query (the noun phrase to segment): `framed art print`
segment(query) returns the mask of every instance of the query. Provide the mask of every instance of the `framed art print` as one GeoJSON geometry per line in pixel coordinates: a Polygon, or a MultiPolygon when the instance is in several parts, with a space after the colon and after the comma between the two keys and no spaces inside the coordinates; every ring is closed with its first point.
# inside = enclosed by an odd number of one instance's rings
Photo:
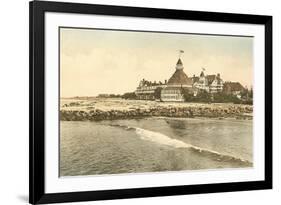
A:
{"type": "Polygon", "coordinates": [[[30,5],[30,203],[34,204],[160,196],[265,189],[272,189],[272,16],[237,14],[131,7],[33,1],[30,5]]]}

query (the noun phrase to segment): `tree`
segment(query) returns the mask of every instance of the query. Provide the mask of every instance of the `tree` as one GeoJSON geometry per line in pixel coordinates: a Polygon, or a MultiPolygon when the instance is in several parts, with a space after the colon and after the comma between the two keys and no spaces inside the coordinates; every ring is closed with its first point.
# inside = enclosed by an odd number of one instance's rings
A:
{"type": "Polygon", "coordinates": [[[155,90],[154,95],[155,99],[161,99],[161,94],[162,88],[161,87],[157,87],[155,90]]]}
{"type": "Polygon", "coordinates": [[[212,97],[210,93],[206,92],[205,90],[198,92],[198,93],[195,97],[194,95],[192,91],[193,90],[187,89],[183,89],[182,91],[185,101],[190,102],[197,102],[210,103],[212,101],[212,97]]]}
{"type": "Polygon", "coordinates": [[[122,98],[127,99],[137,99],[137,97],[135,93],[133,92],[129,92],[124,94],[123,93],[122,98]]]}
{"type": "Polygon", "coordinates": [[[201,102],[210,103],[212,101],[212,97],[211,94],[204,90],[200,92],[199,92],[196,97],[197,97],[198,101],[201,102]]]}
{"type": "Polygon", "coordinates": [[[218,103],[237,103],[237,104],[242,102],[241,100],[237,98],[237,96],[231,94],[227,94],[220,92],[222,93],[214,93],[213,96],[213,102],[218,103]]]}
{"type": "Polygon", "coordinates": [[[253,89],[252,86],[249,92],[249,96],[252,100],[253,98],[253,89]]]}

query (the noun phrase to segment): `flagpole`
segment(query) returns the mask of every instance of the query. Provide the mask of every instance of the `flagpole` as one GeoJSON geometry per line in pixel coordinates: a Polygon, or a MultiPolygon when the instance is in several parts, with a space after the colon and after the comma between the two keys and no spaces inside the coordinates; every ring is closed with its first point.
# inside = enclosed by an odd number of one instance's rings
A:
{"type": "Polygon", "coordinates": [[[179,58],[180,58],[182,53],[184,53],[184,51],[183,50],[179,50],[179,58]]]}

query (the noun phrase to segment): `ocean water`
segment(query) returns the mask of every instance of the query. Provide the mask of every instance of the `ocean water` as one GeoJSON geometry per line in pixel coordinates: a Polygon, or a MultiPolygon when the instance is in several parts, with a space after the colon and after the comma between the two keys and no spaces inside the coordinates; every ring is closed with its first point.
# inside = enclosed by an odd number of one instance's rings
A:
{"type": "Polygon", "coordinates": [[[98,175],[103,174],[135,173],[188,170],[234,168],[253,167],[252,158],[253,158],[252,149],[252,120],[220,119],[184,119],[162,118],[148,118],[144,119],[118,120],[94,122],[62,121],[60,126],[60,176],[98,175]]]}

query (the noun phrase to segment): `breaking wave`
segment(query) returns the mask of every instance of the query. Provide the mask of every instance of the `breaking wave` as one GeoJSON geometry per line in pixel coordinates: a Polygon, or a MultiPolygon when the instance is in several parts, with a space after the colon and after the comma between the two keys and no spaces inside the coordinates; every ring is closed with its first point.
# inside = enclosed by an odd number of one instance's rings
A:
{"type": "Polygon", "coordinates": [[[170,137],[161,133],[148,130],[136,127],[131,127],[124,125],[119,125],[111,124],[110,126],[118,127],[122,128],[126,130],[132,130],[136,132],[136,133],[141,139],[159,144],[168,146],[176,148],[187,148],[199,153],[214,157],[218,160],[227,161],[236,161],[247,164],[252,167],[252,162],[249,161],[244,159],[226,154],[223,154],[219,152],[212,150],[195,146],[191,144],[189,144],[180,140],[170,138],[170,137]]]}

